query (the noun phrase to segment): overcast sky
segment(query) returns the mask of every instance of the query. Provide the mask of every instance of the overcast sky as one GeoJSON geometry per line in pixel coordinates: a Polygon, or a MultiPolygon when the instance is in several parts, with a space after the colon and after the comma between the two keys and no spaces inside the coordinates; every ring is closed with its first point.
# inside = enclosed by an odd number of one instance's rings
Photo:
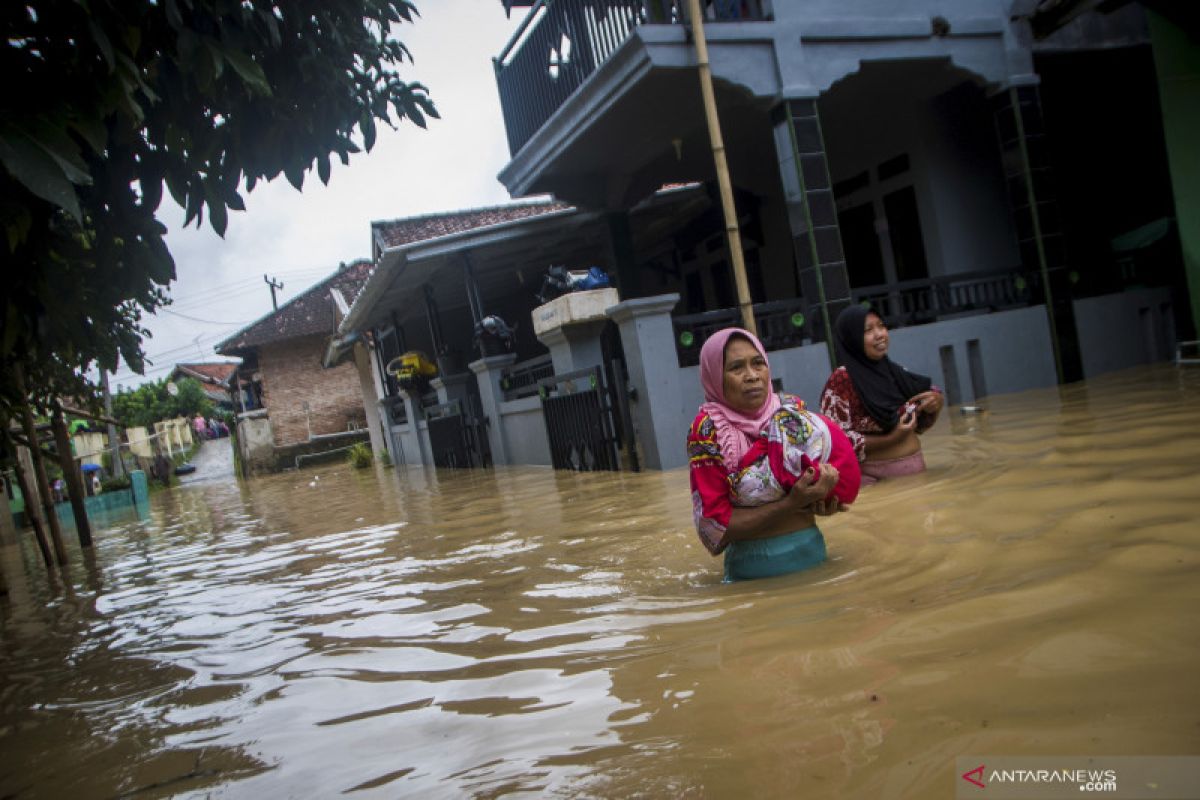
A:
{"type": "Polygon", "coordinates": [[[158,217],[171,230],[166,241],[176,261],[177,279],[168,290],[175,303],[143,321],[153,334],[142,346],[150,361],[144,377],[120,368],[111,383],[128,387],[166,376],[176,363],[222,360],[213,353],[213,345],[272,310],[270,291],[262,276],[269,275],[285,284],[278,296],[281,305],[336,270],[340,262],[370,257],[370,222],[496,204],[510,200],[496,176],[509,159],[491,59],[501,52],[526,10],[516,8],[507,20],[500,0],[416,0],[422,17],[397,29],[396,36],[409,47],[415,63],[403,65],[400,77],[426,84],[442,118],[423,130],[406,121],[394,132],[381,125],[374,150],[353,156],[346,167],[335,159],[328,187],[321,184],[314,171],[307,174],[303,192],[298,192],[282,177],[245,195],[246,212],[231,212],[224,240],[207,226],[182,228],[183,214],[166,195],[158,217]]]}

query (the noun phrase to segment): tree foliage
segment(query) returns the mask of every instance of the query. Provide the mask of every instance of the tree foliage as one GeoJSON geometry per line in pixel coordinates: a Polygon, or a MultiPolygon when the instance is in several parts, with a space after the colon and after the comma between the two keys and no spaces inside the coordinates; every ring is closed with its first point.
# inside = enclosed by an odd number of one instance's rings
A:
{"type": "Polygon", "coordinates": [[[190,418],[198,413],[207,418],[213,414],[213,405],[198,380],[185,378],[175,382],[177,392],[173,396],[168,390],[169,381],[165,379],[155,382],[144,384],[132,390],[119,392],[112,397],[113,417],[126,426],[151,426],[156,422],[181,416],[190,418]]]}
{"type": "MultiPolygon", "coordinates": [[[[0,5],[5,44],[0,46],[0,72],[6,77],[0,97],[0,249],[7,286],[0,307],[0,354],[7,376],[13,363],[23,363],[30,384],[52,393],[81,392],[81,373],[96,364],[113,371],[121,357],[136,372],[144,369],[142,316],[169,302],[163,291],[176,274],[156,213],[165,189],[185,211],[187,224],[207,222],[223,235],[230,210],[243,210],[242,191],[282,174],[299,190],[309,169],[328,182],[332,156],[347,164],[358,139],[371,150],[377,122],[392,126],[406,119],[424,128],[428,116],[438,116],[423,86],[401,80],[396,70],[410,55],[392,35],[393,27],[413,20],[415,8],[405,0],[27,0],[0,5]]],[[[17,402],[11,380],[2,378],[2,399],[17,402]]]]}

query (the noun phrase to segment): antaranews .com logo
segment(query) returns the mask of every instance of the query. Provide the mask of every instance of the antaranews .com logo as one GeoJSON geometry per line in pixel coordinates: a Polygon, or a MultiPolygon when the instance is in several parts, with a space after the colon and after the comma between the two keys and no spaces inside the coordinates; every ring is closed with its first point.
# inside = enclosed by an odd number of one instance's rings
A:
{"type": "Polygon", "coordinates": [[[980,788],[985,788],[989,785],[1014,784],[1012,785],[1034,784],[1056,786],[1064,786],[1077,785],[1078,792],[1117,792],[1117,772],[1112,769],[1097,770],[1087,769],[994,769],[988,770],[985,764],[980,765],[962,774],[963,779],[980,788]]]}
{"type": "Polygon", "coordinates": [[[955,782],[957,799],[1006,800],[1010,798],[1039,798],[1043,800],[1097,796],[1119,800],[1200,800],[1200,756],[1070,756],[1048,757],[1013,756],[963,756],[956,759],[955,782]]]}

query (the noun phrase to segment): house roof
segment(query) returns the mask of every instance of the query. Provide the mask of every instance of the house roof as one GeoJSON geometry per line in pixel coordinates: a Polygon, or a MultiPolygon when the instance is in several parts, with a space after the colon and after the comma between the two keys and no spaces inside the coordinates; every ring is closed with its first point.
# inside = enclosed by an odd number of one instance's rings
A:
{"type": "Polygon", "coordinates": [[[215,352],[226,355],[239,355],[265,344],[317,334],[332,334],[336,328],[335,305],[330,295],[331,289],[337,289],[350,304],[361,290],[374,267],[369,260],[362,259],[340,268],[331,275],[270,313],[214,346],[215,352]]]}
{"type": "Polygon", "coordinates": [[[383,249],[389,249],[411,243],[467,231],[572,208],[568,204],[550,201],[529,202],[431,214],[388,221],[372,221],[372,229],[375,241],[383,249]]]}
{"type": "Polygon", "coordinates": [[[186,376],[195,378],[203,383],[227,384],[230,377],[236,371],[238,364],[224,362],[222,363],[180,363],[175,365],[174,373],[182,373],[186,376]]]}
{"type": "MultiPolygon", "coordinates": [[[[479,294],[484,297],[510,294],[512,281],[531,283],[530,294],[535,290],[551,257],[559,263],[595,263],[596,253],[603,253],[608,234],[601,211],[587,211],[559,201],[540,201],[373,223],[377,267],[339,325],[338,334],[348,335],[388,320],[406,319],[425,304],[413,302],[420,284],[428,284],[442,312],[468,302],[461,271],[442,269],[448,261],[461,261],[467,253],[479,294]]],[[[643,227],[662,224],[679,214],[681,206],[697,202],[708,204],[703,186],[695,183],[666,184],[630,211],[643,227]]]]}

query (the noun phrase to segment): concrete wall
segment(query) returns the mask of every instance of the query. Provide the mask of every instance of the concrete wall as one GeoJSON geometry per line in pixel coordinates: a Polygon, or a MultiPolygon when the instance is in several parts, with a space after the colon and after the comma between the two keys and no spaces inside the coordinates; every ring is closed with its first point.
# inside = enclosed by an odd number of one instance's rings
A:
{"type": "Polygon", "coordinates": [[[1016,310],[975,315],[892,331],[889,356],[893,361],[915,372],[931,376],[935,384],[944,388],[949,404],[969,403],[988,395],[1015,392],[1054,385],[1056,381],[1048,323],[1044,305],[1016,310]]]}
{"type": "Polygon", "coordinates": [[[1169,290],[1163,288],[1138,290],[1075,301],[1074,308],[1085,378],[1137,365],[1173,359],[1176,338],[1174,312],[1169,290]]]}
{"type": "Polygon", "coordinates": [[[270,470],[274,468],[274,439],[271,428],[271,422],[264,408],[239,415],[237,422],[238,439],[242,459],[250,471],[270,470]]]}
{"type": "Polygon", "coordinates": [[[501,403],[501,419],[504,441],[510,464],[551,465],[551,457],[544,419],[539,398],[534,396],[501,403]]]}
{"type": "Polygon", "coordinates": [[[428,426],[419,427],[417,423],[412,422],[410,416],[410,422],[403,424],[390,426],[390,451],[394,463],[398,465],[419,466],[430,462],[426,461],[428,454],[427,442],[421,440],[428,426]]]}
{"type": "Polygon", "coordinates": [[[306,441],[312,436],[345,432],[352,422],[362,428],[366,423],[361,386],[355,365],[351,360],[329,370],[322,367],[326,336],[316,335],[265,345],[259,349],[259,363],[262,376],[264,406],[268,409],[275,445],[282,446],[306,441]]]}
{"type": "Polygon", "coordinates": [[[86,432],[74,435],[71,439],[76,459],[81,463],[102,464],[102,454],[107,451],[107,435],[99,432],[86,432]]]}
{"type": "Polygon", "coordinates": [[[139,457],[149,459],[153,458],[154,454],[150,439],[150,434],[146,427],[137,426],[139,427],[129,427],[125,429],[126,440],[129,446],[130,452],[139,457]]]}

